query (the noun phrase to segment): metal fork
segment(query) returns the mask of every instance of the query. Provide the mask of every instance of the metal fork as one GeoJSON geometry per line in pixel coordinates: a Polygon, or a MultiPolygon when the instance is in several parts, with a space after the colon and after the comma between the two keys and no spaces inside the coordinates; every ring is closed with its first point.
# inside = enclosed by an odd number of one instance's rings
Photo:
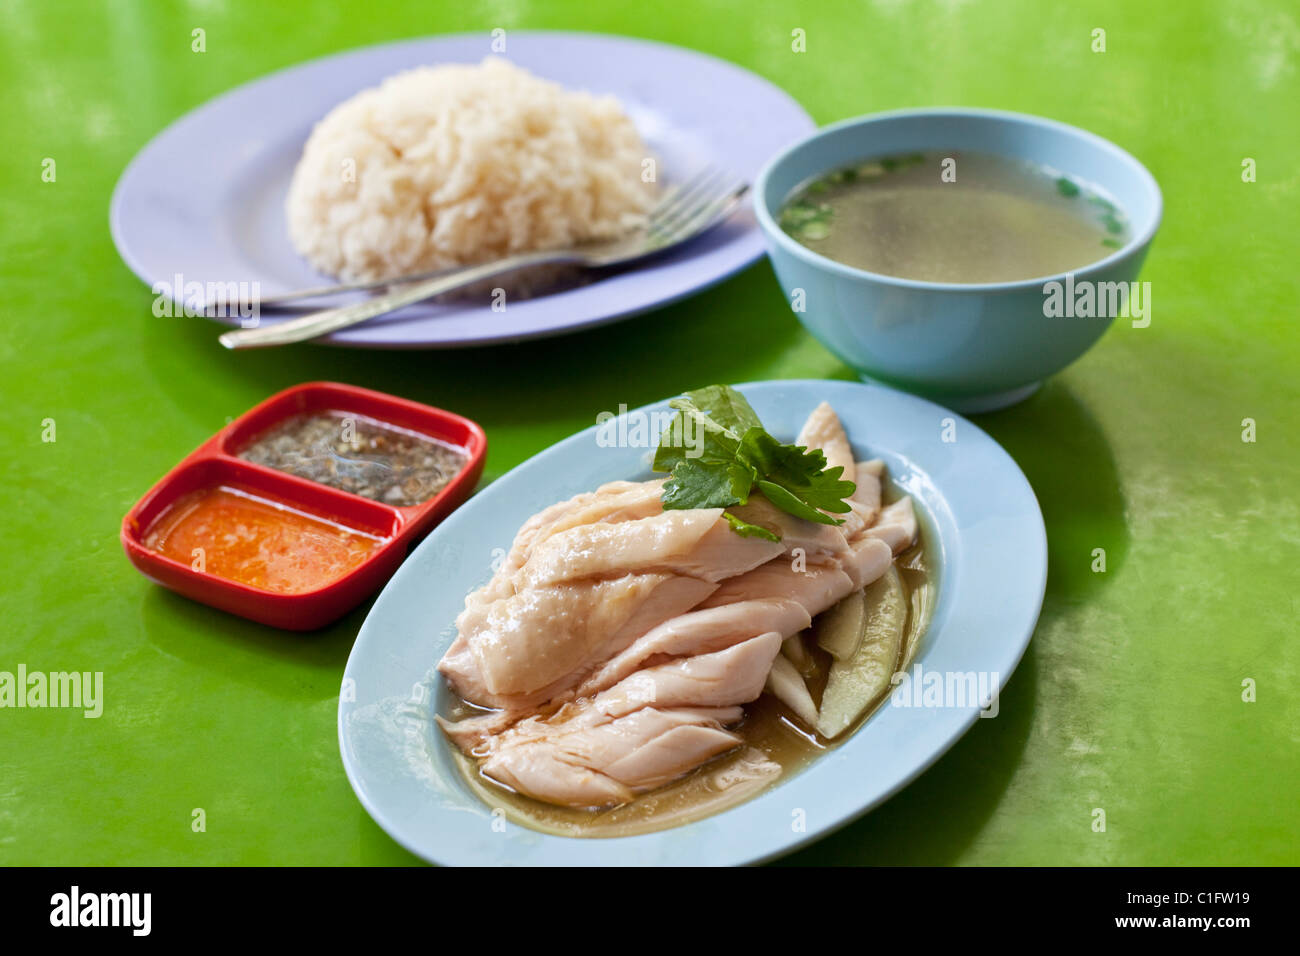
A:
{"type": "Polygon", "coordinates": [[[227,349],[264,347],[305,341],[346,328],[398,309],[515,269],[546,264],[574,264],[590,268],[604,268],[627,263],[662,252],[701,234],[731,214],[749,188],[747,184],[723,170],[707,166],[678,185],[668,187],[647,218],[646,226],[626,237],[568,249],[531,252],[468,267],[430,279],[409,283],[372,299],[265,326],[228,332],[218,338],[227,349]]]}

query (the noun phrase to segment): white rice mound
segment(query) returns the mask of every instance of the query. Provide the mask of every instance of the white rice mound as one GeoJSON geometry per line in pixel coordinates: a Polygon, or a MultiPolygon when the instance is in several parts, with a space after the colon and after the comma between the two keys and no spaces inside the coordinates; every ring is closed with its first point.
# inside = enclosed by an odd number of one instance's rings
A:
{"type": "Polygon", "coordinates": [[[616,98],[566,90],[495,57],[476,66],[454,65],[421,68],[399,73],[339,104],[314,127],[294,173],[286,204],[289,233],[295,247],[318,271],[350,280],[374,280],[496,259],[512,254],[616,237],[640,226],[653,197],[654,186],[642,181],[642,162],[651,154],[616,98]]]}

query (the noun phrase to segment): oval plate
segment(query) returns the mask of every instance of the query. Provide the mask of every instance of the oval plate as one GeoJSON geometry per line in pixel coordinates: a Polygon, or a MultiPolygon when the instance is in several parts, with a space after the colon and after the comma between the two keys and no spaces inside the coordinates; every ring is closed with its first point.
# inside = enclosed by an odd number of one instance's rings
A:
{"type": "MultiPolygon", "coordinates": [[[[423,65],[478,62],[491,52],[492,37],[485,33],[399,42],[334,55],[283,70],[234,89],[177,120],[145,146],[120,177],[111,202],[109,225],[120,255],[133,272],[149,284],[257,282],[263,296],[335,281],[314,271],[298,256],[288,237],[283,209],[292,173],[312,126],[339,102],[401,70],[423,65]]],[[[504,58],[542,77],[572,88],[617,96],[657,157],[660,181],[681,180],[709,161],[752,182],[766,158],[814,129],[812,119],[788,94],[754,74],[711,56],[655,42],[592,34],[509,31],[504,58]]],[[[760,259],[765,247],[747,203],[722,226],[670,253],[622,271],[601,274],[588,284],[517,302],[500,312],[485,304],[416,305],[321,339],[332,344],[379,348],[446,348],[541,337],[615,321],[699,292],[760,259]]],[[[354,296],[312,302],[316,308],[358,299],[354,296]]]]}
{"type": "MultiPolygon", "coordinates": [[[[665,831],[628,837],[584,839],[547,835],[501,819],[468,788],[456,766],[452,747],[431,719],[450,703],[450,693],[431,671],[455,635],[454,622],[468,592],[488,580],[494,558],[503,555],[523,521],[543,507],[611,480],[646,478],[649,447],[602,447],[594,426],[551,447],[497,480],[456,511],[415,550],[380,595],[360,632],[347,664],[338,717],[340,748],[348,778],[366,810],[398,843],[431,862],[466,865],[713,865],[754,863],[786,853],[843,825],[892,796],[940,757],[978,719],[978,704],[925,708],[882,705],[847,741],[756,797],[719,814],[665,831]],[[792,810],[804,810],[807,832],[792,833],[792,810]]],[[[829,401],[843,422],[859,459],[882,457],[893,480],[912,496],[922,513],[938,564],[938,600],[915,659],[926,671],[997,674],[1000,689],[1028,646],[1041,607],[1047,572],[1046,532],[1033,490],[1013,460],[981,429],[936,404],[879,386],[835,381],[783,381],[739,386],[772,434],[789,441],[818,402],[829,401]],[[949,417],[954,422],[954,441],[942,441],[949,417]]],[[[640,411],[665,411],[666,400],[640,411]]],[[[640,436],[629,430],[628,445],[640,436]]]]}

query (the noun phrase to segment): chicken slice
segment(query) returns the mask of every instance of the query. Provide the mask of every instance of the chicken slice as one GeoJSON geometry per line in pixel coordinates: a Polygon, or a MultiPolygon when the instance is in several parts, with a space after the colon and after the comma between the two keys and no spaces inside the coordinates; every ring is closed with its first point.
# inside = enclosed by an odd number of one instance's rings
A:
{"type": "Polygon", "coordinates": [[[879,495],[879,471],[875,469],[878,464],[883,469],[883,462],[876,460],[859,465],[855,463],[851,446],[839,418],[827,402],[822,402],[812,413],[806,421],[795,442],[812,450],[821,450],[826,458],[828,468],[841,467],[840,478],[855,482],[855,492],[846,502],[849,508],[847,512],[827,513],[841,522],[837,528],[847,541],[852,541],[874,522],[879,495]],[[873,476],[876,501],[872,503],[873,476]],[[867,485],[863,490],[864,477],[867,485]]]}
{"type": "Polygon", "coordinates": [[[918,527],[912,500],[910,496],[904,496],[897,501],[883,508],[876,523],[864,532],[866,536],[884,541],[891,549],[894,554],[900,553],[913,545],[917,539],[918,527]]]}
{"type": "Polygon", "coordinates": [[[781,547],[786,554],[794,554],[797,548],[810,560],[818,560],[844,553],[847,547],[847,540],[843,526],[826,525],[800,518],[778,508],[762,495],[753,495],[746,504],[727,509],[743,520],[779,534],[781,547]]]}
{"type": "Polygon", "coordinates": [[[869,461],[858,463],[855,470],[855,491],[850,500],[851,507],[864,516],[867,528],[875,522],[881,506],[884,463],[882,459],[873,459],[869,461]]]}
{"type": "Polygon", "coordinates": [[[780,543],[735,534],[717,509],[692,509],[618,522],[583,525],[556,532],[537,544],[515,574],[507,596],[468,604],[457,620],[459,635],[438,666],[465,700],[484,706],[518,708],[540,703],[578,684],[589,672],[656,625],[688,610],[710,594],[718,580],[752,570],[783,551],[780,543]]]}
{"type": "Polygon", "coordinates": [[[618,717],[646,704],[661,707],[704,706],[719,707],[747,703],[757,698],[762,691],[772,661],[779,652],[783,637],[779,632],[768,632],[715,652],[686,657],[636,671],[594,698],[594,707],[618,717]]]}
{"type": "Polygon", "coordinates": [[[842,467],[841,477],[852,481],[855,473],[855,463],[851,447],[839,418],[827,402],[821,402],[809,416],[794,443],[812,450],[819,449],[824,453],[829,468],[842,467]]]}
{"type": "Polygon", "coordinates": [[[669,730],[613,762],[606,768],[605,773],[637,792],[643,792],[666,784],[710,759],[736,747],[744,741],[737,735],[723,730],[692,724],[687,724],[669,730]]]}
{"type": "Polygon", "coordinates": [[[484,757],[490,752],[492,739],[513,724],[530,715],[530,710],[502,709],[453,721],[435,714],[435,720],[447,736],[465,754],[475,757],[484,757]]]}
{"type": "Polygon", "coordinates": [[[722,725],[740,719],[740,707],[662,709],[646,707],[617,718],[601,720],[592,708],[546,728],[521,725],[502,735],[492,753],[481,764],[482,773],[524,794],[550,803],[579,807],[603,807],[629,802],[637,792],[655,788],[742,743],[740,736],[723,730],[722,725]]]}
{"type": "Polygon", "coordinates": [[[690,612],[667,621],[646,633],[621,653],[613,657],[583,682],[574,693],[580,697],[593,695],[610,687],[643,666],[670,659],[714,652],[767,632],[776,632],[784,636],[797,632],[810,625],[811,619],[801,603],[785,598],[768,598],[690,612]]]}
{"type": "Polygon", "coordinates": [[[689,610],[710,594],[717,585],[695,578],[666,574],[644,574],[611,579],[570,582],[551,587],[529,589],[471,612],[467,609],[458,620],[460,634],[437,666],[459,695],[475,705],[515,709],[536,705],[577,684],[595,667],[657,625],[689,610]]]}
{"type": "Polygon", "coordinates": [[[784,551],[782,544],[757,537],[744,537],[735,533],[722,517],[722,508],[667,511],[651,517],[615,523],[599,523],[583,525],[555,533],[537,546],[516,574],[517,591],[591,576],[608,577],[631,573],[666,572],[716,582],[759,566],[784,551]]]}
{"type": "Polygon", "coordinates": [[[529,518],[519,530],[503,563],[488,583],[471,594],[466,605],[486,603],[514,593],[513,576],[525,563],[535,547],[557,533],[579,526],[598,522],[611,523],[648,517],[662,512],[661,495],[665,478],[642,482],[615,481],[601,486],[594,492],[584,493],[546,508],[529,518]]]}
{"type": "Polygon", "coordinates": [[[892,559],[889,547],[882,542],[869,538],[856,543],[838,560],[821,564],[802,565],[782,558],[776,559],[754,570],[723,582],[699,607],[704,608],[717,607],[761,598],[782,597],[798,602],[812,618],[853,591],[877,579],[887,571],[892,559]]]}
{"type": "Polygon", "coordinates": [[[841,564],[850,578],[853,590],[858,590],[876,581],[887,572],[892,564],[893,555],[888,545],[865,535],[851,545],[852,557],[841,564]]]}
{"type": "Polygon", "coordinates": [[[722,724],[740,719],[740,705],[760,696],[782,637],[773,631],[710,654],[702,654],[639,670],[602,693],[566,706],[550,719],[530,718],[486,741],[483,773],[539,799],[578,806],[598,806],[630,799],[630,794],[656,788],[741,742],[739,737],[722,729],[722,724]]]}
{"type": "MultiPolygon", "coordinates": [[[[558,705],[568,700],[591,697],[610,688],[644,668],[675,661],[690,660],[741,644],[768,632],[774,632],[783,638],[797,633],[810,625],[812,619],[802,605],[788,598],[772,598],[731,604],[723,607],[692,611],[672,618],[647,632],[585,679],[578,687],[546,700],[558,705]]],[[[438,719],[444,729],[463,751],[479,756],[487,739],[530,714],[530,703],[505,701],[505,709],[453,722],[438,719]]],[[[685,673],[692,673],[707,663],[686,668],[685,673]]]]}
{"type": "Polygon", "coordinates": [[[576,526],[598,522],[613,522],[651,516],[662,511],[661,496],[665,478],[640,482],[616,481],[599,486],[595,492],[584,493],[546,508],[526,521],[517,534],[507,563],[519,567],[526,560],[531,547],[553,534],[576,526]]]}

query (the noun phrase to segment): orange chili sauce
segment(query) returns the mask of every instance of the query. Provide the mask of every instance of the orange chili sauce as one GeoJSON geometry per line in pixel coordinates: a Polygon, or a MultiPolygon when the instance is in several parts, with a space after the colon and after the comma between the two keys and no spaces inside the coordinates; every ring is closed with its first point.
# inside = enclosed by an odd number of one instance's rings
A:
{"type": "Polygon", "coordinates": [[[309,592],[338,579],[360,565],[382,544],[382,539],[293,509],[234,488],[223,486],[195,491],[179,499],[153,524],[144,540],[145,547],[210,574],[272,592],[290,594],[309,592]]]}

